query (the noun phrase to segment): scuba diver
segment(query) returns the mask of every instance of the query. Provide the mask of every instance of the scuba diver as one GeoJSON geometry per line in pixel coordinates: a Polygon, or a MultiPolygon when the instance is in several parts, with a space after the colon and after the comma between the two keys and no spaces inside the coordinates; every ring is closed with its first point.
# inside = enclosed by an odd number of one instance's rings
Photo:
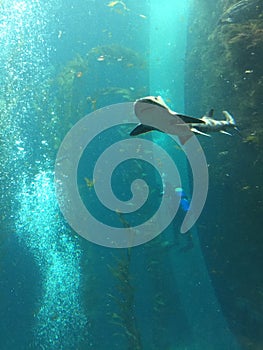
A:
{"type": "Polygon", "coordinates": [[[183,189],[179,187],[177,187],[176,189],[175,187],[175,192],[178,197],[180,197],[180,205],[181,209],[185,212],[189,211],[190,205],[190,201],[187,196],[183,189]]]}

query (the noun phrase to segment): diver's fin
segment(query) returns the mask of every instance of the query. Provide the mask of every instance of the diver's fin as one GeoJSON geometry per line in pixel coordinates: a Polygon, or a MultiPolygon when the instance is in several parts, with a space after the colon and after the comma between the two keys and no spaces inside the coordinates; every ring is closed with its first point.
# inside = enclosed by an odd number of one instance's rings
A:
{"type": "Polygon", "coordinates": [[[223,134],[225,134],[231,136],[232,136],[232,134],[223,130],[218,131],[223,134]]]}
{"type": "Polygon", "coordinates": [[[162,132],[162,131],[158,129],[151,126],[146,125],[142,124],[138,124],[130,133],[130,136],[134,136],[142,134],[155,130],[162,132]]]}
{"type": "Polygon", "coordinates": [[[199,130],[195,128],[191,128],[190,130],[194,133],[196,134],[205,135],[203,136],[211,137],[211,135],[205,133],[200,131],[199,130]]]}
{"type": "Polygon", "coordinates": [[[180,118],[180,120],[181,118],[183,122],[188,123],[204,123],[204,121],[202,119],[196,118],[181,114],[177,114],[176,112],[176,116],[180,118]]]}

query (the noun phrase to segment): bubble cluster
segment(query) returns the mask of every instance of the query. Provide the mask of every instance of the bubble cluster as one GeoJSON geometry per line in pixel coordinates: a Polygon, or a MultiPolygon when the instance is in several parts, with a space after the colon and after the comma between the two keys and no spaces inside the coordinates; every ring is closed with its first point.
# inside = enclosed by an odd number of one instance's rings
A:
{"type": "MultiPolygon", "coordinates": [[[[50,18],[54,17],[56,9],[61,5],[60,0],[50,2],[37,0],[2,1],[0,7],[1,14],[0,25],[1,53],[0,57],[1,73],[0,80],[1,84],[0,103],[1,112],[0,133],[2,151],[0,156],[1,164],[1,187],[0,194],[3,205],[2,218],[15,228],[16,236],[23,248],[31,254],[39,269],[39,276],[36,276],[36,282],[42,287],[37,300],[32,298],[32,303],[36,313],[31,316],[34,324],[32,324],[34,348],[73,348],[83,334],[81,330],[87,321],[79,297],[81,252],[76,241],[70,235],[59,214],[54,190],[51,153],[52,145],[49,144],[51,130],[50,125],[52,107],[48,97],[48,92],[52,69],[49,58],[52,47],[50,41],[53,31],[48,27],[50,18]]],[[[29,312],[21,308],[21,312],[29,312]]]]}

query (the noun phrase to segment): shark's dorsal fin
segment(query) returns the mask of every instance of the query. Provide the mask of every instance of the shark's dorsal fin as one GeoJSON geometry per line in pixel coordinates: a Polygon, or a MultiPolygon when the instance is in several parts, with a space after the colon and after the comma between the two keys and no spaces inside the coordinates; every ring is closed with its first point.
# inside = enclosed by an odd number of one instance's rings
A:
{"type": "Polygon", "coordinates": [[[209,118],[213,118],[214,110],[215,109],[210,109],[210,110],[207,115],[209,118]]]}

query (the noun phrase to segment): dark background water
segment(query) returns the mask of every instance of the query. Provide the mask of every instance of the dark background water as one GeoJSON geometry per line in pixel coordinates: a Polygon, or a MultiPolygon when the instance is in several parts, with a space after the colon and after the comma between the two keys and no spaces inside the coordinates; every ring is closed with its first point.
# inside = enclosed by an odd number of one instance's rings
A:
{"type": "MultiPolygon", "coordinates": [[[[233,1],[193,1],[184,15],[178,15],[179,3],[170,0],[164,4],[153,1],[143,1],[135,4],[131,1],[30,1],[14,2],[2,1],[0,23],[2,46],[1,61],[1,155],[0,318],[0,349],[7,349],[233,349],[261,349],[263,320],[262,239],[262,51],[262,10],[258,1],[251,1],[251,7],[234,12],[233,23],[221,25],[218,21],[224,12],[228,10],[222,18],[228,18],[233,1]],[[95,245],[77,236],[63,218],[58,207],[53,184],[55,158],[61,142],[72,126],[86,114],[113,103],[128,102],[152,93],[162,94],[168,104],[176,109],[185,95],[185,113],[199,117],[214,106],[217,118],[224,109],[233,113],[243,136],[214,135],[212,139],[199,138],[209,165],[209,194],[204,210],[195,228],[185,235],[178,233],[185,213],[180,209],[174,220],[160,236],[144,245],[130,249],[111,249],[95,245]],[[174,16],[174,21],[165,27],[165,5],[174,16]],[[170,52],[170,39],[180,31],[182,35],[170,52]],[[159,50],[168,36],[167,53],[162,55],[159,50]],[[181,59],[187,31],[187,46],[185,60],[181,59]],[[159,5],[161,18],[155,22],[159,5]]],[[[118,227],[136,224],[158,209],[161,200],[162,178],[153,167],[135,159],[116,168],[112,182],[116,194],[122,201],[130,198],[130,183],[137,178],[145,179],[151,188],[147,202],[140,213],[120,215],[103,207],[95,197],[92,169],[100,152],[110,144],[127,138],[127,134],[132,128],[128,126],[110,130],[96,139],[86,150],[80,163],[78,174],[79,191],[85,203],[99,219],[118,227]]],[[[177,165],[190,198],[192,184],[186,170],[186,162],[181,150],[167,135],[141,136],[163,146],[177,165]]]]}
{"type": "Polygon", "coordinates": [[[250,1],[236,12],[230,7],[235,1],[219,1],[215,4],[206,0],[198,4],[193,4],[190,18],[186,72],[188,84],[186,86],[186,108],[188,113],[192,113],[198,109],[209,109],[209,106],[216,106],[218,115],[222,109],[227,109],[234,114],[239,125],[241,137],[229,138],[216,138],[211,142],[204,143],[210,171],[209,196],[203,215],[199,223],[199,231],[203,249],[213,282],[226,315],[243,346],[253,349],[260,349],[262,345],[261,329],[262,325],[262,278],[260,274],[262,263],[262,174],[262,71],[261,62],[263,51],[261,32],[262,2],[250,1]],[[232,23],[215,26],[220,16],[224,20],[231,17],[232,23]],[[191,84],[190,79],[196,78],[196,84],[191,84]],[[198,102],[191,97],[198,94],[198,102]],[[230,10],[222,15],[226,8],[230,10]],[[203,26],[205,20],[207,25],[203,26]]]}

